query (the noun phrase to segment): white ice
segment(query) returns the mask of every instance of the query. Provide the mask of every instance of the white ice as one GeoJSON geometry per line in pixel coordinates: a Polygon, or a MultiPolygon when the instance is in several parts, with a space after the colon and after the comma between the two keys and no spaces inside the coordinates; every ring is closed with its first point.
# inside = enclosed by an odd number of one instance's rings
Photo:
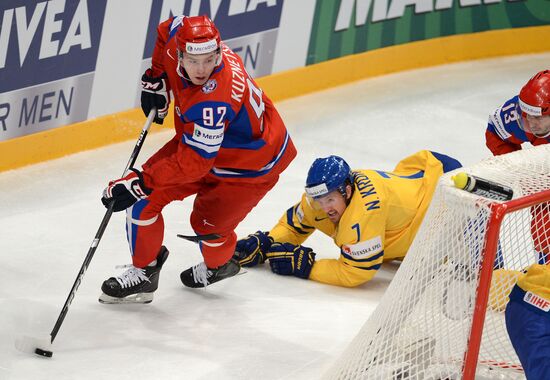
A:
{"type": "MultiPolygon", "coordinates": [[[[162,271],[159,289],[150,305],[104,305],[97,302],[102,280],[120,272],[113,267],[131,262],[125,239],[123,212],[113,216],[53,346],[54,356],[50,360],[18,352],[13,343],[20,334],[47,338],[67,296],[105,211],[98,198],[108,179],[119,178],[135,142],[131,141],[0,174],[0,255],[2,271],[0,285],[0,379],[263,379],[317,379],[331,365],[370,315],[398,267],[391,264],[383,268],[371,282],[354,289],[338,288],[300,279],[276,276],[265,266],[200,290],[185,289],[178,278],[181,271],[202,260],[197,246],[175,237],[177,233],[192,234],[188,221],[191,199],[169,205],[165,210],[166,229],[165,243],[172,253],[162,271]]],[[[300,154],[279,181],[278,185],[238,227],[238,235],[269,229],[289,206],[300,198],[308,167],[315,157],[337,154],[343,156],[353,167],[391,170],[401,158],[424,148],[452,155],[467,166],[491,155],[483,143],[488,114],[517,92],[533,73],[549,67],[550,53],[454,64],[384,76],[278,103],[300,154]]],[[[306,242],[322,257],[338,257],[338,250],[328,237],[316,233],[306,242]]],[[[139,160],[143,161],[172,136],[169,130],[148,136],[139,160]]]]}

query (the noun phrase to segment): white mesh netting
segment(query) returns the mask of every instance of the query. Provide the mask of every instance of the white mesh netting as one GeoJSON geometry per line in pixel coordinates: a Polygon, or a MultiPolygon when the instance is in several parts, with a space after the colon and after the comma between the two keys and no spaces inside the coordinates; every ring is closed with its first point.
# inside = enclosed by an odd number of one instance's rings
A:
{"type": "MultiPolygon", "coordinates": [[[[423,223],[405,259],[374,313],[324,378],[332,380],[367,379],[371,380],[414,379],[461,379],[464,356],[467,349],[487,228],[491,215],[490,200],[453,187],[451,177],[454,173],[447,173],[441,179],[423,223]]],[[[550,245],[550,208],[546,202],[505,215],[498,240],[498,247],[477,367],[476,379],[524,379],[523,371],[506,332],[504,314],[508,294],[516,280],[517,273],[538,260],[541,253],[547,253],[550,245]]],[[[509,186],[514,190],[514,200],[550,188],[550,144],[492,158],[459,170],[509,186]]]]}

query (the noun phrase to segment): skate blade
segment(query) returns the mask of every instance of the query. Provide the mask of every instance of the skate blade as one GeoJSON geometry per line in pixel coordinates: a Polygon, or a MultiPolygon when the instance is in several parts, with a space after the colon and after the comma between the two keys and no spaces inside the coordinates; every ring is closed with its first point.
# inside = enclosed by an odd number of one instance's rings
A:
{"type": "Polygon", "coordinates": [[[152,302],[154,293],[139,293],[125,297],[120,298],[116,297],[112,297],[107,295],[103,293],[98,300],[100,303],[107,304],[146,304],[152,302]]]}

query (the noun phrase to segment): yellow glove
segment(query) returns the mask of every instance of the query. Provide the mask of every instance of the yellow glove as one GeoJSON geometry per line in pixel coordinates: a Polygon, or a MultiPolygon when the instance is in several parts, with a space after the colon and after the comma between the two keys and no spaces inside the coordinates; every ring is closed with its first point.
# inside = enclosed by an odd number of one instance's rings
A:
{"type": "Polygon", "coordinates": [[[502,269],[498,269],[493,271],[489,296],[488,306],[492,311],[502,312],[504,311],[508,302],[508,297],[512,289],[522,272],[513,270],[502,269]]]}

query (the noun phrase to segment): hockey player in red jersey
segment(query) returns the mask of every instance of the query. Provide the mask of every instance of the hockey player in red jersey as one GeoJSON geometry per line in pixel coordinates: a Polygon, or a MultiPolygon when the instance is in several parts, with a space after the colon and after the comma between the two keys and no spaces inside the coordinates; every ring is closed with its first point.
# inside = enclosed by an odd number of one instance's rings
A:
{"type": "Polygon", "coordinates": [[[168,255],[167,249],[162,245],[164,229],[162,210],[168,203],[196,194],[190,219],[191,226],[198,235],[218,234],[220,238],[199,242],[204,261],[182,272],[180,278],[184,285],[190,287],[202,287],[239,273],[240,266],[232,257],[236,242],[235,228],[277,182],[280,174],[296,156],[296,150],[281,118],[271,101],[248,74],[240,58],[221,41],[219,32],[213,22],[206,16],[177,16],[162,22],[157,29],[158,35],[152,59],[152,67],[143,74],[141,104],[146,116],[152,108],[157,108],[156,122],[161,124],[168,111],[171,91],[174,98],[175,136],[142,165],[142,170],[133,169],[123,178],[110,182],[104,193],[102,200],[105,205],[115,201],[115,211],[127,210],[127,234],[133,262],[129,269],[121,275],[110,278],[103,283],[100,301],[108,303],[137,302],[152,302],[153,292],[157,289],[159,272],[168,255]]]}
{"type": "Polygon", "coordinates": [[[486,145],[495,156],[519,150],[522,143],[529,142],[533,145],[547,144],[550,140],[550,70],[545,70],[537,73],[524,85],[519,94],[508,100],[490,116],[486,132],[486,145]]]}
{"type": "MultiPolygon", "coordinates": [[[[489,117],[489,123],[486,132],[486,145],[494,155],[500,155],[521,149],[521,143],[530,142],[533,146],[550,143],[550,70],[544,70],[535,74],[521,89],[519,94],[510,99],[489,117]]],[[[540,264],[550,263],[550,204],[544,204],[537,208],[538,212],[532,209],[531,231],[535,248],[539,253],[539,260],[540,264]]]]}
{"type": "MultiPolygon", "coordinates": [[[[531,233],[534,248],[538,253],[538,263],[526,268],[526,274],[510,269],[499,269],[493,273],[493,278],[501,278],[498,282],[503,283],[503,279],[510,278],[517,282],[509,296],[510,300],[506,307],[506,326],[513,346],[521,362],[527,379],[541,379],[550,377],[550,367],[546,365],[550,347],[548,340],[550,329],[550,315],[549,296],[550,272],[548,266],[550,262],[550,205],[546,203],[531,208],[531,233]]],[[[525,84],[518,95],[509,100],[489,117],[489,123],[486,133],[486,145],[495,156],[519,150],[523,142],[530,142],[533,146],[550,143],[550,70],[544,70],[537,73],[525,84]]]]}

